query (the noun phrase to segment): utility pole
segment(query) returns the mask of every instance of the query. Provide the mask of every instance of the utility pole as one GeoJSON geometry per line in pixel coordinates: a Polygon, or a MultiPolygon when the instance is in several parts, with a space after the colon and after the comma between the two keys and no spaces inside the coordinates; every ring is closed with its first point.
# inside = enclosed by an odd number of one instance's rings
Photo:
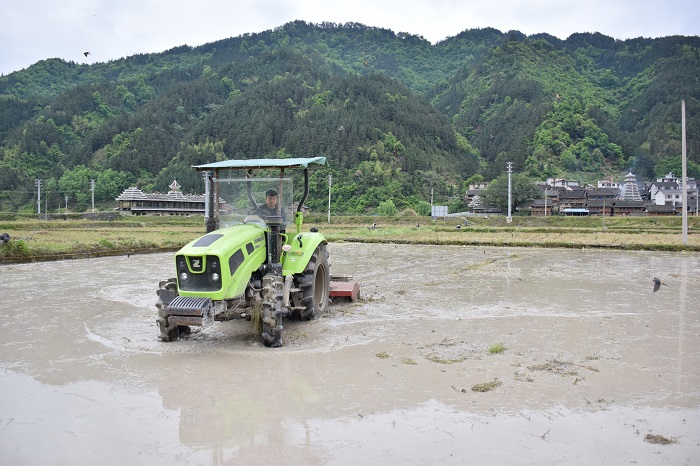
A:
{"type": "Polygon", "coordinates": [[[545,184],[544,195],[544,217],[546,217],[547,211],[547,187],[545,184]]]}
{"type": "Polygon", "coordinates": [[[331,196],[332,178],[332,174],[329,174],[328,181],[328,223],[330,224],[331,204],[331,196]]]}
{"type": "Polygon", "coordinates": [[[688,235],[687,231],[688,229],[687,194],[687,172],[686,149],[686,132],[685,109],[685,101],[682,99],[682,237],[684,246],[688,244],[688,235]]]}
{"type": "Polygon", "coordinates": [[[93,214],[95,211],[94,195],[95,185],[95,181],[93,178],[92,180],[90,180],[91,187],[91,191],[92,209],[93,214]]]}
{"type": "Polygon", "coordinates": [[[37,201],[38,216],[40,219],[41,215],[41,189],[42,181],[41,179],[37,179],[35,183],[37,187],[38,203],[37,201]]]}
{"type": "Polygon", "coordinates": [[[603,195],[603,203],[602,220],[602,226],[604,230],[605,228],[605,213],[606,199],[603,195]]]}
{"type": "MultiPolygon", "coordinates": [[[[512,163],[512,162],[508,161],[510,162],[507,162],[508,182],[508,206],[507,223],[512,223],[511,208],[512,203],[511,186],[512,163]]],[[[545,205],[545,209],[546,211],[546,207],[545,205]]]]}

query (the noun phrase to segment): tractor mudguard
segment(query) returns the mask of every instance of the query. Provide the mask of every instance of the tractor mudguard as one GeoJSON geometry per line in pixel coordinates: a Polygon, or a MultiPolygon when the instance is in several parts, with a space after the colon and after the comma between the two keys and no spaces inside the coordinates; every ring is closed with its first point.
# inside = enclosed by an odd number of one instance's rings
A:
{"type": "Polygon", "coordinates": [[[288,244],[291,246],[291,249],[283,254],[282,263],[283,268],[282,275],[284,276],[302,273],[319,244],[328,244],[326,239],[321,233],[315,232],[298,233],[288,244]]]}

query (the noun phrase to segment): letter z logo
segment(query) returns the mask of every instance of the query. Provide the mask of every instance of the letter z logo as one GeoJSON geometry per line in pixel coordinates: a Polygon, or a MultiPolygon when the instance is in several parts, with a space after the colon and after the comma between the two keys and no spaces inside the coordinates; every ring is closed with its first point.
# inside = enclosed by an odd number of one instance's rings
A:
{"type": "Polygon", "coordinates": [[[202,271],[202,266],[203,262],[201,257],[194,257],[190,259],[190,265],[192,270],[196,272],[198,272],[202,271]]]}

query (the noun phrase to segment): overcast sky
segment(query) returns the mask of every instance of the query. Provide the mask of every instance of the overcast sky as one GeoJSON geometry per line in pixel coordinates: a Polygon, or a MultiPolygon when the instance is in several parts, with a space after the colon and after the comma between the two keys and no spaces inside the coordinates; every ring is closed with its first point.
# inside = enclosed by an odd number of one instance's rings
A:
{"type": "Polygon", "coordinates": [[[356,0],[337,1],[321,0],[3,0],[0,9],[0,74],[7,74],[27,67],[43,59],[56,58],[83,63],[103,62],[139,53],[159,52],[184,44],[195,46],[231,37],[273,29],[295,19],[311,23],[330,22],[340,23],[351,22],[419,35],[434,43],[468,29],[494,27],[504,32],[516,29],[528,35],[543,32],[565,39],[574,32],[599,32],[617,39],[679,35],[700,36],[700,9],[696,0],[356,0]]]}

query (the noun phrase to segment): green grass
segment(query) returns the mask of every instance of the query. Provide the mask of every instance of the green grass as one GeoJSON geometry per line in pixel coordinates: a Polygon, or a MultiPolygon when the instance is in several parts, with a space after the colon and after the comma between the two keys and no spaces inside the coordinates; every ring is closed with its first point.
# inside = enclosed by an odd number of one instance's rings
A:
{"type": "Polygon", "coordinates": [[[497,343],[490,346],[489,346],[488,350],[490,354],[499,354],[503,352],[507,349],[502,343],[497,343]]]}

